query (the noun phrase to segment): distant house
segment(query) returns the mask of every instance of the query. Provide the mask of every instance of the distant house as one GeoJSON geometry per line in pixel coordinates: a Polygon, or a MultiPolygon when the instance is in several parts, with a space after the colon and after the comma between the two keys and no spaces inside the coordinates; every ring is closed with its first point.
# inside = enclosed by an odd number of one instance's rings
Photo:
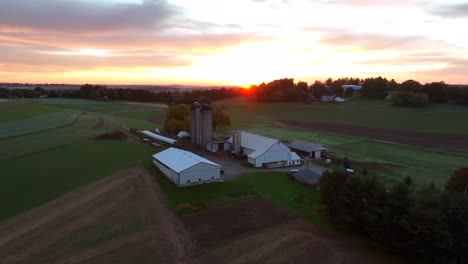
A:
{"type": "Polygon", "coordinates": [[[280,167],[284,167],[289,165],[291,158],[291,149],[278,140],[242,131],[243,132],[237,132],[230,138],[228,140],[232,145],[233,152],[237,155],[245,155],[249,163],[256,167],[265,167],[269,168],[280,167]]]}
{"type": "Polygon", "coordinates": [[[327,150],[328,149],[319,144],[305,141],[294,141],[288,144],[289,148],[290,148],[311,158],[316,159],[322,158],[324,157],[327,150]]]}
{"type": "Polygon", "coordinates": [[[360,85],[342,85],[343,90],[345,91],[350,88],[354,90],[356,92],[360,92],[362,90],[362,86],[360,85]]]}
{"type": "Polygon", "coordinates": [[[320,101],[325,102],[333,102],[336,96],[337,95],[325,95],[321,96],[321,97],[320,101]]]}
{"type": "Polygon", "coordinates": [[[153,155],[153,164],[173,182],[179,187],[188,186],[196,184],[209,183],[219,181],[221,172],[221,166],[195,154],[187,151],[171,147],[163,151],[153,155]]]}
{"type": "Polygon", "coordinates": [[[322,175],[319,174],[307,168],[306,169],[291,171],[289,174],[293,179],[299,182],[310,185],[314,185],[318,184],[320,179],[322,175]]]}
{"type": "Polygon", "coordinates": [[[334,101],[339,103],[344,102],[345,102],[345,99],[341,97],[335,97],[334,101]]]}

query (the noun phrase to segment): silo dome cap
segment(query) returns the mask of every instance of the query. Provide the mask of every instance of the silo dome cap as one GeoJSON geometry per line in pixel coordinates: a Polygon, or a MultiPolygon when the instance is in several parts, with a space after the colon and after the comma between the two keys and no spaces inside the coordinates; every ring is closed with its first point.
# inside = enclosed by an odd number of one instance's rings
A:
{"type": "Polygon", "coordinates": [[[203,103],[202,110],[211,110],[212,109],[211,106],[205,103],[204,105],[203,103]]]}

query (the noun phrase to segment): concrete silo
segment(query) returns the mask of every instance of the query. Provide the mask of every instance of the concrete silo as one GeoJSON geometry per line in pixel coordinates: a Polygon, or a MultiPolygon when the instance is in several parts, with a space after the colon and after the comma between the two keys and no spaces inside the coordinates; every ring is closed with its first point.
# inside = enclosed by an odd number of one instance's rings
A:
{"type": "Polygon", "coordinates": [[[201,113],[201,109],[202,105],[198,102],[194,102],[192,105],[190,115],[190,127],[191,139],[192,143],[197,144],[201,144],[201,138],[202,134],[201,129],[201,118],[202,120],[201,113]]]}
{"type": "Polygon", "coordinates": [[[206,147],[206,145],[212,141],[212,128],[213,116],[211,107],[207,104],[203,104],[202,108],[201,109],[201,145],[205,147],[206,147]]]}
{"type": "Polygon", "coordinates": [[[212,140],[213,116],[211,107],[207,104],[201,104],[195,101],[192,105],[190,115],[190,130],[192,143],[200,145],[206,147],[212,140]]]}

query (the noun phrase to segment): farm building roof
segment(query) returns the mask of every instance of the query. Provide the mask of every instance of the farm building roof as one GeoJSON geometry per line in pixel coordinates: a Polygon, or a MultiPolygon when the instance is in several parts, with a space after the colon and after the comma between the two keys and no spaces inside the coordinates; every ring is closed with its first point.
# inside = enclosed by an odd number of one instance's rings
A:
{"type": "MultiPolygon", "coordinates": [[[[241,130],[240,135],[241,147],[247,148],[252,150],[255,152],[250,153],[247,157],[255,158],[266,152],[269,149],[275,144],[279,142],[278,140],[246,132],[242,131],[241,130]]],[[[227,141],[231,143],[233,142],[233,141],[232,137],[227,141]]]]}
{"type": "Polygon", "coordinates": [[[200,163],[205,163],[221,167],[221,166],[215,163],[193,153],[183,150],[171,147],[172,148],[167,149],[163,151],[153,155],[153,158],[157,160],[176,172],[178,173],[183,171],[200,163]]]}
{"type": "Polygon", "coordinates": [[[298,155],[297,153],[293,152],[291,152],[290,160],[294,161],[298,160],[302,160],[301,159],[298,155]]]}
{"type": "Polygon", "coordinates": [[[290,148],[303,151],[305,152],[324,151],[325,151],[328,149],[319,144],[305,141],[294,141],[287,145],[290,147],[290,148]]]}
{"type": "Polygon", "coordinates": [[[342,88],[346,90],[346,89],[351,88],[356,91],[358,91],[362,90],[362,86],[360,85],[342,85],[342,88]]]}
{"type": "Polygon", "coordinates": [[[310,184],[317,184],[321,177],[321,175],[307,168],[305,169],[304,169],[296,171],[290,173],[294,178],[296,180],[303,183],[310,184]]]}

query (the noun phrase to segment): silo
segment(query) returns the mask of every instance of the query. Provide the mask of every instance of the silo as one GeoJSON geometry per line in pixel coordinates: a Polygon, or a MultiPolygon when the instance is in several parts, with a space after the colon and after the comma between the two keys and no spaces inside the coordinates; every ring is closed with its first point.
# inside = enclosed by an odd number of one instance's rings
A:
{"type": "Polygon", "coordinates": [[[203,104],[202,108],[201,109],[201,142],[200,144],[205,147],[206,147],[206,145],[212,141],[212,128],[213,116],[211,107],[207,104],[203,104]]]}
{"type": "Polygon", "coordinates": [[[236,155],[240,155],[241,153],[241,132],[238,131],[233,134],[233,150],[236,155]]]}
{"type": "Polygon", "coordinates": [[[192,143],[197,144],[201,144],[201,140],[202,136],[201,128],[201,104],[195,101],[192,105],[190,115],[190,130],[192,143]]]}

